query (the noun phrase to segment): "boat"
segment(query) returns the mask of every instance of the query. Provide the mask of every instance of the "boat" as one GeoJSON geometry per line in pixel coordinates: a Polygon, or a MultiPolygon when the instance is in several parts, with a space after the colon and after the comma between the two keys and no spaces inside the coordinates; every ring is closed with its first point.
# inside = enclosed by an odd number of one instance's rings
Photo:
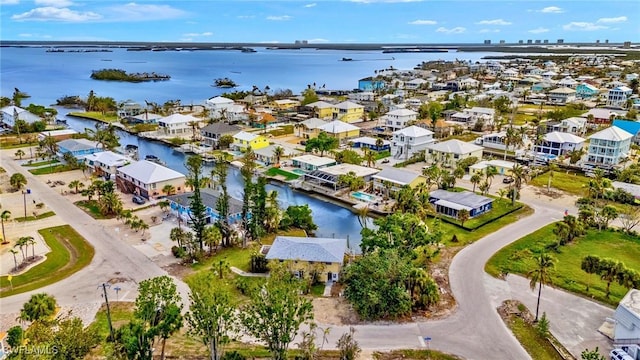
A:
{"type": "Polygon", "coordinates": [[[343,61],[351,61],[354,59],[350,58],[344,57],[340,60],[343,61]]]}
{"type": "Polygon", "coordinates": [[[145,158],[145,160],[156,163],[163,166],[166,166],[166,163],[158,158],[157,156],[153,155],[146,155],[145,158]]]}
{"type": "Polygon", "coordinates": [[[241,52],[246,53],[253,53],[258,52],[254,49],[250,48],[243,48],[242,47],[241,52]]]}

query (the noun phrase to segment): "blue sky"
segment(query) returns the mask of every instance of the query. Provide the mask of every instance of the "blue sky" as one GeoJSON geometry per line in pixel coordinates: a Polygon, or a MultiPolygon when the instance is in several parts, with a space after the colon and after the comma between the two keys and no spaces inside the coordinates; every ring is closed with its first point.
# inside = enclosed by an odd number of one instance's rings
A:
{"type": "Polygon", "coordinates": [[[243,0],[224,1],[214,0],[143,0],[135,1],[55,0],[0,0],[0,40],[103,41],[217,42],[291,43],[297,40],[307,40],[311,43],[420,43],[481,42],[485,40],[515,42],[521,39],[549,39],[552,43],[561,38],[568,42],[588,42],[607,39],[612,42],[640,41],[640,0],[581,1],[546,1],[370,0],[288,0],[255,1],[243,0]]]}

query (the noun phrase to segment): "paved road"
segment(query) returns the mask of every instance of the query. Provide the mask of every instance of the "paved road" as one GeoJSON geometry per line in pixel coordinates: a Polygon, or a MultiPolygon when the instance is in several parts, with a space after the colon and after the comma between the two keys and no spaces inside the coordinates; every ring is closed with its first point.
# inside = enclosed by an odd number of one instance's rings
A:
{"type": "MultiPolygon", "coordinates": [[[[112,229],[99,224],[82,210],[72,204],[58,192],[58,188],[51,188],[31,174],[24,168],[11,159],[8,151],[1,151],[0,156],[0,162],[9,174],[19,172],[24,174],[28,181],[28,187],[52,210],[58,215],[63,222],[69,224],[95,247],[95,256],[88,267],[63,280],[34,291],[0,299],[0,313],[5,314],[18,312],[24,302],[28,300],[32,293],[39,292],[45,292],[55,296],[59,304],[63,306],[69,306],[83,303],[102,302],[101,292],[97,287],[102,283],[118,278],[118,285],[123,289],[120,295],[120,300],[135,300],[137,285],[139,281],[158,276],[168,274],[147,257],[129,245],[112,229]]],[[[187,287],[183,282],[177,282],[184,299],[187,287]]],[[[112,299],[116,299],[116,295],[113,291],[109,295],[112,299]]]]}

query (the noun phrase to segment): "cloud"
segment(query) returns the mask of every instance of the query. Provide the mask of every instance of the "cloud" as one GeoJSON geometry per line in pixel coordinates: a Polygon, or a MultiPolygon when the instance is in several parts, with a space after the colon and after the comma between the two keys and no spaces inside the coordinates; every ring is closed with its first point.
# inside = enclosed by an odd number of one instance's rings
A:
{"type": "Polygon", "coordinates": [[[19,4],[20,1],[18,0],[0,0],[0,5],[14,5],[19,4]]]}
{"type": "Polygon", "coordinates": [[[266,18],[267,20],[276,21],[287,21],[291,19],[292,17],[288,15],[283,15],[281,16],[267,16],[266,18]]]}
{"type": "Polygon", "coordinates": [[[255,15],[241,15],[236,17],[239,19],[251,19],[255,18],[255,15]]]}
{"type": "Polygon", "coordinates": [[[597,23],[618,23],[625,22],[629,19],[625,16],[619,16],[621,17],[607,18],[601,18],[597,20],[597,23]]]}
{"type": "Polygon", "coordinates": [[[328,39],[320,38],[317,38],[313,39],[309,39],[308,42],[311,43],[329,43],[329,41],[328,39]]]}
{"type": "Polygon", "coordinates": [[[571,22],[571,23],[564,25],[563,24],[563,29],[569,31],[594,31],[604,29],[608,28],[606,27],[608,26],[598,25],[593,23],[587,22],[571,22]]]}
{"type": "Polygon", "coordinates": [[[142,21],[165,20],[178,18],[187,14],[183,11],[168,5],[140,4],[132,2],[119,6],[113,6],[108,9],[108,13],[113,16],[112,21],[130,21],[128,20],[142,21]]]}
{"type": "Polygon", "coordinates": [[[47,7],[48,6],[53,7],[57,7],[61,8],[66,7],[73,5],[72,1],[68,0],[35,0],[35,4],[41,6],[47,7]]]}
{"type": "Polygon", "coordinates": [[[183,35],[183,36],[188,38],[201,37],[208,37],[213,35],[213,33],[211,32],[205,32],[201,33],[188,33],[183,35]]]}
{"type": "Polygon", "coordinates": [[[437,21],[431,20],[415,20],[410,22],[407,24],[416,25],[436,25],[437,23],[437,21]]]}
{"type": "Polygon", "coordinates": [[[546,28],[540,27],[538,27],[538,28],[527,31],[530,33],[537,34],[549,32],[550,30],[546,28]]]}
{"type": "Polygon", "coordinates": [[[565,11],[561,8],[556,6],[548,6],[550,7],[546,7],[540,10],[539,11],[539,12],[546,13],[555,13],[557,14],[562,13],[565,11]]]}
{"type": "Polygon", "coordinates": [[[478,33],[497,33],[501,31],[498,29],[482,29],[478,31],[480,32],[478,33]]]}
{"type": "Polygon", "coordinates": [[[14,15],[10,18],[17,21],[48,21],[71,22],[81,22],[94,21],[102,19],[102,16],[93,12],[81,12],[72,10],[67,8],[45,7],[39,7],[24,13],[14,15]]]}
{"type": "Polygon", "coordinates": [[[456,27],[448,29],[449,28],[442,27],[438,27],[440,28],[436,29],[436,32],[448,34],[460,34],[465,32],[466,30],[466,28],[462,27],[456,27]]]}
{"type": "Polygon", "coordinates": [[[476,24],[481,25],[497,25],[502,26],[506,25],[510,25],[513,23],[504,20],[502,19],[496,19],[492,20],[483,20],[476,23],[476,24]]]}
{"type": "Polygon", "coordinates": [[[317,4],[315,3],[312,3],[304,5],[305,8],[311,8],[317,6],[317,4]]]}

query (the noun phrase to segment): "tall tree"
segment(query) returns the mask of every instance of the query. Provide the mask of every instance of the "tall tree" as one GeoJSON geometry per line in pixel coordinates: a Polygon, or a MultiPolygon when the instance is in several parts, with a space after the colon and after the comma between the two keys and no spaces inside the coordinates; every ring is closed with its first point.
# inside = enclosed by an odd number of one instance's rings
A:
{"type": "Polygon", "coordinates": [[[220,230],[222,237],[222,245],[226,247],[230,246],[231,232],[232,231],[229,222],[229,198],[227,186],[228,167],[221,155],[216,160],[214,168],[211,171],[211,176],[213,179],[213,183],[217,185],[220,189],[220,193],[216,205],[216,211],[218,214],[218,218],[216,222],[216,225],[220,230]]]}
{"type": "Polygon", "coordinates": [[[9,181],[11,185],[14,189],[19,190],[24,187],[27,183],[27,179],[26,178],[23,174],[19,173],[16,173],[11,176],[9,181]]]}
{"type": "Polygon", "coordinates": [[[538,291],[536,311],[535,321],[537,322],[539,313],[539,309],[541,294],[541,292],[543,285],[548,285],[552,284],[550,271],[555,267],[555,258],[544,252],[542,252],[534,256],[535,266],[534,264],[534,269],[528,272],[527,276],[530,280],[530,287],[533,291],[538,284],[538,291]]]}
{"type": "Polygon", "coordinates": [[[303,288],[302,283],[289,272],[284,264],[275,263],[263,288],[251,294],[251,301],[239,313],[242,324],[246,332],[252,336],[264,342],[271,353],[274,360],[286,360],[289,345],[294,339],[299,330],[301,325],[310,322],[313,318],[313,307],[309,299],[299,295],[303,288]]]}
{"type": "Polygon", "coordinates": [[[320,157],[324,156],[324,153],[338,148],[339,143],[338,139],[331,136],[324,132],[321,132],[317,137],[308,140],[305,146],[305,151],[310,152],[314,150],[320,152],[320,157]]]}
{"type": "Polygon", "coordinates": [[[202,251],[204,247],[203,234],[207,221],[206,208],[202,200],[200,189],[202,176],[202,158],[198,155],[193,155],[187,158],[186,167],[188,171],[188,177],[193,187],[193,192],[189,198],[190,200],[190,211],[188,215],[191,221],[191,226],[195,234],[195,238],[199,245],[199,249],[202,251]]]}
{"type": "Polygon", "coordinates": [[[599,265],[598,273],[601,279],[607,282],[606,292],[605,296],[608,298],[610,294],[610,287],[611,283],[617,279],[621,271],[623,271],[624,267],[622,263],[616,260],[608,259],[601,259],[599,265]]]}
{"type": "Polygon", "coordinates": [[[243,179],[244,187],[242,202],[242,212],[241,212],[243,228],[245,232],[245,236],[242,237],[243,242],[241,247],[246,248],[247,244],[247,234],[251,235],[250,230],[250,219],[253,215],[251,214],[253,193],[254,191],[253,176],[256,166],[256,159],[255,154],[251,148],[248,148],[241,161],[243,165],[241,169],[241,174],[243,179]]]}
{"type": "Polygon", "coordinates": [[[190,309],[186,316],[187,323],[189,324],[189,333],[197,337],[208,347],[211,360],[220,360],[224,352],[224,346],[229,343],[238,330],[239,323],[237,317],[236,308],[232,297],[228,290],[223,287],[212,286],[215,280],[213,274],[207,273],[206,275],[195,279],[191,284],[191,289],[190,298],[191,302],[190,309]]]}
{"type": "Polygon", "coordinates": [[[20,319],[22,320],[34,322],[39,321],[46,321],[55,314],[57,303],[54,297],[44,293],[39,293],[31,296],[28,302],[24,303],[22,308],[20,311],[20,319]]]}
{"type": "MultiPolygon", "coordinates": [[[[597,256],[589,255],[584,257],[581,263],[581,269],[588,274],[595,274],[599,272],[600,266],[600,258],[597,256]]],[[[590,275],[587,284],[586,289],[587,293],[589,290],[591,279],[590,275]]]]}
{"type": "Polygon", "coordinates": [[[8,240],[7,240],[5,231],[4,222],[8,220],[11,216],[11,212],[8,210],[3,210],[1,214],[0,215],[0,221],[2,229],[2,235],[3,239],[2,240],[2,244],[4,244],[8,243],[8,240]]]}

